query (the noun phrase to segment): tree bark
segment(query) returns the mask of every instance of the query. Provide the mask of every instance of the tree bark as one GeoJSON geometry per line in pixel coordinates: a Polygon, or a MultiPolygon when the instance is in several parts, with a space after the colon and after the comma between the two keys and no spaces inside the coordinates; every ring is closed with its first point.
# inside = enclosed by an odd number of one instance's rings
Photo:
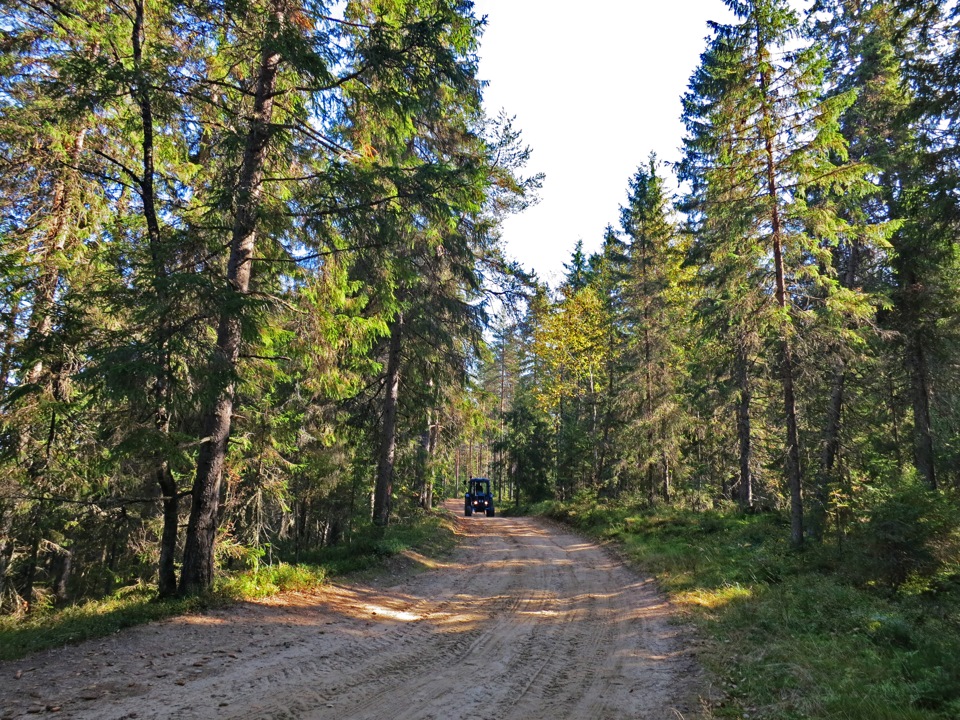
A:
{"type": "MultiPolygon", "coordinates": [[[[53,308],[60,279],[59,255],[65,250],[71,224],[67,221],[77,186],[74,168],[84,145],[87,129],[82,127],[74,135],[68,151],[68,162],[57,172],[53,187],[53,195],[50,211],[50,225],[42,242],[42,254],[38,276],[34,288],[27,343],[34,346],[41,345],[50,337],[53,329],[53,308]]],[[[38,359],[25,375],[25,383],[30,384],[38,383],[43,374],[43,360],[38,359]]]]}
{"type": "Polygon", "coordinates": [[[386,394],[384,400],[377,473],[374,497],[373,522],[380,527],[385,527],[389,522],[392,500],[392,488],[396,447],[396,433],[400,372],[400,361],[403,324],[402,313],[393,324],[391,330],[386,379],[386,394]]]}
{"type": "MultiPolygon", "coordinates": [[[[171,336],[168,311],[169,295],[167,288],[168,271],[156,205],[155,178],[154,121],[152,100],[149,81],[138,74],[131,90],[140,110],[142,137],[142,173],[139,184],[152,266],[152,284],[160,309],[160,322],[157,352],[161,358],[159,375],[154,382],[154,425],[160,436],[167,436],[170,430],[169,401],[169,362],[167,344],[171,336]]],[[[179,498],[177,486],[167,461],[161,449],[153,460],[155,467],[152,473],[161,493],[162,511],[162,526],[158,572],[158,593],[160,597],[172,597],[177,591],[175,564],[176,543],[179,532],[179,498]]],[[[145,6],[142,0],[135,2],[135,12],[132,35],[133,58],[139,74],[143,69],[143,48],[146,30],[145,6]]]]}
{"type": "Polygon", "coordinates": [[[439,427],[437,423],[431,422],[428,428],[426,440],[426,467],[425,480],[421,500],[421,506],[426,510],[432,509],[434,500],[434,482],[433,459],[435,453],[439,431],[439,427]]]}
{"type": "Polygon", "coordinates": [[[432,444],[432,411],[427,408],[426,426],[421,434],[419,451],[418,466],[419,503],[421,508],[429,510],[432,506],[432,485],[430,473],[431,448],[432,444]]]}
{"type": "Polygon", "coordinates": [[[462,445],[458,445],[456,449],[455,455],[454,478],[453,488],[454,494],[458,493],[461,486],[461,482],[460,478],[461,472],[461,461],[462,445]]]}
{"type": "MultiPolygon", "coordinates": [[[[22,309],[22,297],[18,294],[11,297],[8,301],[9,309],[6,314],[3,332],[2,347],[0,347],[0,398],[5,398],[9,375],[13,365],[13,356],[17,346],[16,341],[17,327],[22,309]]],[[[0,404],[0,412],[3,412],[3,408],[0,404]]]]}
{"type": "Polygon", "coordinates": [[[506,352],[507,346],[505,338],[501,337],[500,350],[500,370],[498,419],[499,423],[498,450],[498,502],[502,501],[502,493],[506,466],[505,461],[505,396],[506,374],[506,352]]]}
{"type": "Polygon", "coordinates": [[[737,381],[738,396],[737,409],[737,430],[739,454],[739,475],[737,487],[736,498],[741,508],[746,509],[753,506],[753,478],[751,470],[752,458],[751,417],[751,405],[752,397],[749,379],[747,350],[741,341],[737,350],[735,362],[735,373],[737,381]]]}
{"type": "Polygon", "coordinates": [[[669,504],[671,499],[671,471],[670,464],[665,441],[661,447],[662,492],[663,498],[665,503],[669,504]]]}
{"type": "Polygon", "coordinates": [[[158,572],[158,594],[162,597],[170,597],[176,594],[177,588],[175,565],[175,559],[177,540],[179,532],[179,497],[176,482],[170,471],[168,463],[164,462],[156,469],[156,480],[162,492],[162,507],[163,521],[160,548],[160,554],[158,572]]]}
{"type": "Polygon", "coordinates": [[[826,520],[829,503],[830,486],[834,484],[835,467],[840,447],[840,433],[846,382],[846,369],[844,364],[835,374],[832,382],[831,395],[827,411],[827,421],[821,453],[821,470],[815,493],[815,510],[812,514],[811,530],[813,537],[820,541],[823,537],[826,529],[826,520]]]}
{"type": "Polygon", "coordinates": [[[29,552],[21,595],[27,604],[28,612],[33,610],[34,583],[39,556],[39,550],[43,537],[43,532],[41,520],[45,511],[44,503],[40,503],[34,508],[31,519],[32,532],[29,552]]]}
{"type": "MultiPolygon", "coordinates": [[[[644,308],[644,362],[645,384],[645,395],[644,412],[645,420],[648,424],[646,456],[647,470],[647,482],[648,502],[651,507],[655,506],[657,490],[655,476],[656,433],[652,423],[652,418],[654,411],[651,345],[649,335],[649,307],[644,308]]],[[[644,285],[645,283],[645,263],[644,266],[644,285]]]]}
{"type": "Polygon", "coordinates": [[[898,468],[902,473],[903,467],[903,454],[901,449],[900,412],[900,406],[897,399],[894,373],[891,368],[887,374],[887,401],[891,419],[894,449],[898,468]]]}
{"type": "Polygon", "coordinates": [[[213,583],[215,538],[218,522],[219,496],[231,426],[235,391],[234,373],[241,345],[242,313],[237,301],[248,293],[257,231],[257,217],[261,203],[264,169],[270,137],[275,85],[282,57],[276,48],[280,27],[284,19],[285,0],[274,0],[271,19],[260,58],[252,117],[240,170],[227,273],[229,295],[221,312],[216,347],[212,361],[213,382],[218,386],[217,398],[203,420],[203,436],[193,488],[191,510],[187,531],[179,592],[183,594],[195,594],[209,589],[213,583]]]}
{"type": "Polygon", "coordinates": [[[909,335],[906,351],[906,363],[911,385],[911,396],[914,424],[914,465],[921,480],[932,490],[936,490],[938,486],[935,472],[933,435],[930,408],[930,385],[929,368],[923,341],[919,334],[914,332],[909,335]]]}
{"type": "Polygon", "coordinates": [[[57,605],[62,605],[68,601],[69,597],[69,585],[72,569],[72,564],[73,556],[71,551],[65,548],[59,546],[55,547],[53,556],[50,562],[54,600],[57,605]]]}
{"type": "Polygon", "coordinates": [[[600,450],[598,474],[598,478],[607,492],[615,490],[609,482],[607,466],[610,453],[610,438],[613,420],[615,390],[615,368],[613,360],[615,349],[614,335],[611,331],[608,336],[607,391],[603,417],[603,432],[600,444],[600,450]]]}
{"type": "Polygon", "coordinates": [[[7,577],[14,551],[14,540],[12,536],[15,507],[12,503],[0,503],[0,612],[4,610],[3,603],[6,595],[7,585],[7,577]]]}

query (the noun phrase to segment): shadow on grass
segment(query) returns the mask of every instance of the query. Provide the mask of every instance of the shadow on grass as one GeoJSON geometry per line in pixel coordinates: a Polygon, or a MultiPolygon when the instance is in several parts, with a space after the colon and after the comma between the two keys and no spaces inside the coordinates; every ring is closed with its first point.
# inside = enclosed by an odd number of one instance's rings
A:
{"type": "Polygon", "coordinates": [[[30,653],[94,638],[106,636],[125,628],[207,608],[217,597],[159,600],[154,597],[154,591],[147,586],[121,597],[91,602],[69,607],[53,613],[45,613],[21,619],[0,618],[0,660],[18,659],[30,653]]]}

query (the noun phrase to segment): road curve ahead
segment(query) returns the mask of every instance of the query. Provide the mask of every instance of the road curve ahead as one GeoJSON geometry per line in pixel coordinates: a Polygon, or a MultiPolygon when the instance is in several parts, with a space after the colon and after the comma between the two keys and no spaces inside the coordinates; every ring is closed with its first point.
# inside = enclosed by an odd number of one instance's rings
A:
{"type": "Polygon", "coordinates": [[[528,518],[464,518],[458,501],[448,501],[447,508],[456,514],[462,542],[455,555],[436,569],[406,577],[394,586],[331,585],[315,594],[297,594],[137,628],[108,638],[0,665],[0,718],[56,712],[57,717],[109,719],[132,718],[299,718],[321,720],[618,720],[695,718],[702,676],[684,643],[684,630],[670,623],[669,609],[651,581],[636,575],[605,550],[550,523],[528,518]]]}

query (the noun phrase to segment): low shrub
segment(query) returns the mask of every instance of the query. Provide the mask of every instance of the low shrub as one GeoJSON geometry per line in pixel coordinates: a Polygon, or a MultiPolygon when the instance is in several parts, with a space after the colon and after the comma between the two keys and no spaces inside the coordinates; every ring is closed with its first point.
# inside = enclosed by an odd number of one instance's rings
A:
{"type": "Polygon", "coordinates": [[[930,491],[915,482],[883,493],[875,492],[866,511],[866,520],[855,527],[850,539],[858,562],[850,570],[865,583],[876,583],[896,590],[911,583],[914,590],[924,590],[939,574],[956,572],[960,563],[960,536],[957,525],[960,509],[954,499],[947,495],[930,491]]]}

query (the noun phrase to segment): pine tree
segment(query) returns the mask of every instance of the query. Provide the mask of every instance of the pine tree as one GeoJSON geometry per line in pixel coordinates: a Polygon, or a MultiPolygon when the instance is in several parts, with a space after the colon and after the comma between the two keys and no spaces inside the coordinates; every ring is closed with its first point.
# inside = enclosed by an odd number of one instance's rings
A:
{"type": "MultiPolygon", "coordinates": [[[[227,451],[235,389],[232,375],[239,355],[244,323],[251,315],[248,296],[257,234],[265,203],[264,178],[271,153],[298,150],[279,130],[293,125],[308,142],[317,142],[305,114],[309,103],[297,101],[304,90],[287,88],[287,74],[313,85],[315,94],[343,87],[343,114],[328,119],[346,124],[341,137],[354,148],[356,163],[331,163],[321,185],[313,190],[322,204],[332,180],[341,185],[331,193],[341,205],[325,208],[314,206],[312,225],[322,232],[348,240],[359,216],[373,210],[383,231],[373,241],[408,243],[416,234],[403,235],[396,221],[412,206],[428,216],[450,213],[439,191],[452,175],[470,173],[469,163],[453,164],[449,175],[435,158],[416,159],[417,123],[441,119],[443,108],[437,101],[447,90],[468,92],[472,65],[466,58],[476,26],[464,7],[452,2],[421,7],[416,1],[380,9],[365,3],[351,3],[346,10],[350,23],[340,28],[352,44],[352,55],[340,78],[333,75],[339,46],[322,44],[323,36],[304,35],[304,26],[296,22],[299,13],[312,16],[314,8],[276,1],[265,10],[252,119],[237,172],[238,184],[233,196],[233,228],[227,292],[222,302],[217,346],[211,368],[216,390],[211,400],[193,493],[193,507],[187,533],[181,592],[190,592],[210,586],[219,489],[227,451]],[[283,96],[294,98],[294,102],[278,104],[283,96]],[[418,83],[416,92],[410,92],[410,81],[418,83]]],[[[396,368],[388,387],[398,387],[402,310],[393,306],[389,368],[396,368]]],[[[382,521],[390,510],[383,497],[390,494],[385,463],[381,462],[375,516],[382,521]]],[[[325,154],[338,145],[321,137],[317,150],[325,154]]],[[[390,433],[383,432],[382,457],[391,455],[390,433]]],[[[386,418],[395,418],[396,404],[388,402],[386,418]]]]}

